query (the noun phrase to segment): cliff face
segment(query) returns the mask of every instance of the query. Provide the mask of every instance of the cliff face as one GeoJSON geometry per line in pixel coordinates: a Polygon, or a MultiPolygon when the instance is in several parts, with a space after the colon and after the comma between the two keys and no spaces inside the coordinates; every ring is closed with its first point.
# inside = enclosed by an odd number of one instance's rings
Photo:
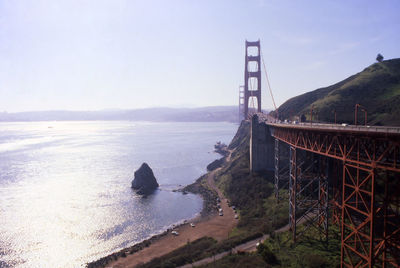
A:
{"type": "Polygon", "coordinates": [[[131,188],[137,190],[137,193],[143,195],[147,195],[152,193],[159,185],[151,169],[148,165],[147,163],[143,163],[139,169],[134,173],[134,179],[132,182],[131,188]]]}

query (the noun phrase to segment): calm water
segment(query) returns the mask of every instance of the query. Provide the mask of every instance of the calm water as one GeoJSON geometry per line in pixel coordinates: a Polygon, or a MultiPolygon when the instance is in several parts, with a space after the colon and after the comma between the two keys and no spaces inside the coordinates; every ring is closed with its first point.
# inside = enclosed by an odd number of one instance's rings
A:
{"type": "Polygon", "coordinates": [[[212,152],[214,143],[219,140],[228,143],[234,135],[237,126],[229,123],[171,123],[97,122],[43,122],[21,123],[0,123],[0,267],[78,267],[121,248],[131,245],[163,230],[175,223],[195,216],[201,211],[202,201],[200,197],[191,194],[185,195],[171,191],[182,185],[190,184],[202,174],[206,172],[205,168],[207,164],[220,156],[212,152]],[[141,198],[130,189],[130,185],[134,171],[145,161],[151,166],[160,185],[160,189],[146,199],[141,198]]]}

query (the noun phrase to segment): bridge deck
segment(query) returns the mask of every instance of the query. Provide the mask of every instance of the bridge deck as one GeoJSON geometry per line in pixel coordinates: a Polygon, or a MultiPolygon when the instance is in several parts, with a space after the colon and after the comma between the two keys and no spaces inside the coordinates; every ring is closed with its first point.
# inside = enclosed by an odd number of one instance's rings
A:
{"type": "Polygon", "coordinates": [[[265,122],[269,125],[274,127],[295,129],[310,130],[322,131],[327,132],[336,132],[353,133],[366,134],[375,135],[373,134],[381,135],[400,136],[400,127],[382,126],[371,126],[349,125],[334,124],[310,123],[300,123],[296,124],[282,123],[271,123],[265,122]]]}

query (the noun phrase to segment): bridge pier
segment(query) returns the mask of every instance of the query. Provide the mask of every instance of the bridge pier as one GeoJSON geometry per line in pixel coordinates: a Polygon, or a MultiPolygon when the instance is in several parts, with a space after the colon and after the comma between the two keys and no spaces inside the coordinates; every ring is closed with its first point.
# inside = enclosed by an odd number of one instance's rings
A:
{"type": "Polygon", "coordinates": [[[274,150],[274,139],[271,135],[270,129],[268,125],[263,122],[259,122],[257,114],[252,115],[251,124],[250,147],[250,172],[274,171],[274,162],[273,158],[274,150]]]}

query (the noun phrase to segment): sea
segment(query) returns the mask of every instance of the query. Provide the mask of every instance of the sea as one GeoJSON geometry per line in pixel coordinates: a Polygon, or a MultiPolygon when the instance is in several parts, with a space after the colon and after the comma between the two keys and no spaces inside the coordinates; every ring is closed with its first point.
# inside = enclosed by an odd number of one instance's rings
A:
{"type": "Polygon", "coordinates": [[[205,173],[207,164],[220,157],[212,149],[217,140],[229,144],[239,125],[225,122],[212,123],[105,121],[58,121],[56,122],[0,122],[0,267],[84,267],[87,263],[144,240],[188,219],[196,217],[202,209],[202,200],[200,196],[192,194],[184,194],[175,190],[192,183],[200,176],[205,173]],[[134,173],[145,161],[152,169],[161,187],[146,198],[141,197],[130,188],[134,173]]]}

